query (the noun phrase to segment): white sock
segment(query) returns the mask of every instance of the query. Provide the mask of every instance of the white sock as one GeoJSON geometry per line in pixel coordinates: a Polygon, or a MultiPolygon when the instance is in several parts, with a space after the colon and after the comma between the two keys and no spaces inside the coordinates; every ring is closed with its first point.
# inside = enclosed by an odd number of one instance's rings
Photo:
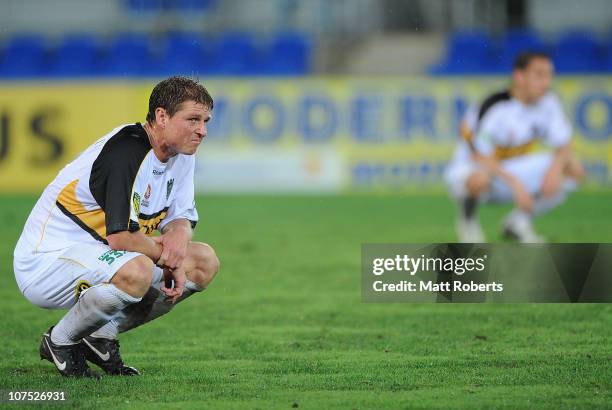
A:
{"type": "Polygon", "coordinates": [[[507,217],[515,221],[531,220],[533,215],[527,212],[526,212],[519,208],[514,208],[507,217]]]}
{"type": "Polygon", "coordinates": [[[54,344],[61,345],[77,344],[83,337],[87,336],[114,318],[116,314],[128,306],[138,302],[143,298],[136,298],[119,289],[114,284],[101,284],[92,287],[83,292],[77,302],[66,314],[53,329],[51,335],[51,339],[54,344]]]}
{"type": "Polygon", "coordinates": [[[526,227],[531,227],[532,223],[533,215],[530,213],[526,212],[519,208],[513,208],[504,220],[504,225],[508,225],[512,227],[520,229],[521,231],[526,227]]]}
{"type": "MultiPolygon", "coordinates": [[[[165,301],[166,297],[159,289],[162,282],[150,287],[148,291],[140,302],[129,306],[118,315],[91,335],[93,337],[111,339],[116,339],[119,333],[125,332],[157,318],[169,312],[175,306],[170,302],[165,301]]],[[[185,289],[183,293],[176,303],[178,303],[195,293],[204,290],[188,279],[185,285],[185,289]]]]}
{"type": "MultiPolygon", "coordinates": [[[[108,322],[90,335],[91,336],[97,338],[112,339],[116,339],[118,334],[118,325],[117,321],[118,317],[115,317],[108,322]]],[[[122,312],[117,315],[121,317],[124,313],[122,312]]]]}

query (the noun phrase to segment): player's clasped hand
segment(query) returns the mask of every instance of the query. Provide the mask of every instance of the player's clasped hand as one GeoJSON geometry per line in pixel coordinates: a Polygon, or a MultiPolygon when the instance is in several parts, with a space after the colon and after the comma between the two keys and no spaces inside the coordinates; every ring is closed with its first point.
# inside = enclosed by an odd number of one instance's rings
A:
{"type": "Polygon", "coordinates": [[[187,254],[188,241],[181,237],[179,231],[172,231],[157,237],[154,237],[153,240],[162,245],[162,253],[157,263],[158,266],[168,267],[172,269],[175,269],[181,266],[187,254]]]}
{"type": "Polygon", "coordinates": [[[164,268],[163,274],[164,278],[164,284],[159,288],[167,297],[174,304],[183,293],[185,287],[186,277],[184,270],[181,268],[179,268],[172,270],[168,268],[164,268]],[[174,283],[172,286],[172,280],[174,283]]]}

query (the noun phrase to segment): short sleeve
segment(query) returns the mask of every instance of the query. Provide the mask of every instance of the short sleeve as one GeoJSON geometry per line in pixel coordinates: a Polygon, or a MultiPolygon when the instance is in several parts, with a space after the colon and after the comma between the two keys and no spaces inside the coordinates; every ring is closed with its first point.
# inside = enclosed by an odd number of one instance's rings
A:
{"type": "Polygon", "coordinates": [[[547,103],[545,107],[545,116],[542,120],[543,133],[542,138],[547,145],[557,148],[565,145],[569,143],[571,139],[572,129],[570,123],[563,110],[560,100],[554,94],[550,94],[547,98],[547,103]]]}
{"type": "Polygon", "coordinates": [[[195,203],[194,188],[194,181],[195,159],[195,155],[183,155],[179,154],[182,161],[183,168],[179,174],[174,178],[172,182],[168,181],[171,190],[175,190],[170,194],[171,202],[169,206],[168,213],[160,225],[159,230],[161,231],[171,222],[178,219],[186,219],[190,221],[192,228],[195,228],[199,218],[195,203]]]}
{"type": "Polygon", "coordinates": [[[494,151],[495,145],[494,141],[498,139],[500,133],[504,132],[504,124],[500,115],[501,110],[494,108],[489,109],[480,121],[477,127],[474,139],[474,147],[477,152],[484,155],[492,155],[494,151]]]}
{"type": "Polygon", "coordinates": [[[144,160],[151,148],[147,140],[143,140],[142,136],[122,131],[108,141],[94,162],[90,177],[90,189],[94,198],[105,213],[106,235],[122,231],[137,231],[140,227],[138,221],[138,217],[141,198],[134,188],[138,173],[144,160]]]}
{"type": "Polygon", "coordinates": [[[134,178],[129,178],[130,174],[134,174],[130,166],[115,167],[109,175],[113,183],[107,185],[104,210],[105,214],[107,235],[126,230],[131,232],[139,230],[138,214],[140,203],[139,193],[134,192],[132,195],[132,188],[134,184],[134,178]]]}

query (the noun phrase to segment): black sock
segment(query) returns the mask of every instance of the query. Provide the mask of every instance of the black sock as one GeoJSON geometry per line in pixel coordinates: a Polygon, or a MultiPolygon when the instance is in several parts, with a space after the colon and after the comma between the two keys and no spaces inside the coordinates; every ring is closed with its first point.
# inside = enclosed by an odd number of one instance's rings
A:
{"type": "Polygon", "coordinates": [[[463,216],[467,219],[472,219],[475,215],[478,203],[478,202],[477,198],[472,197],[468,197],[464,200],[462,209],[463,213],[463,216]]]}

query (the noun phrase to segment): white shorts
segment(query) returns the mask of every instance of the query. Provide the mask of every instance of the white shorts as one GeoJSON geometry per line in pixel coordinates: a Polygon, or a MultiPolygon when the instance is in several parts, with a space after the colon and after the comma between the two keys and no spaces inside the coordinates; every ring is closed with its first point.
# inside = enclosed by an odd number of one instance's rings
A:
{"type": "MultiPolygon", "coordinates": [[[[501,165],[504,170],[518,179],[530,194],[533,195],[540,191],[545,175],[552,163],[553,157],[552,153],[548,152],[541,152],[532,154],[519,156],[502,161],[501,165]]],[[[459,200],[467,197],[467,190],[466,183],[471,174],[482,167],[470,158],[462,157],[451,161],[447,167],[444,178],[452,197],[459,200]]],[[[498,202],[511,202],[513,199],[513,193],[509,186],[500,179],[494,176],[488,193],[481,198],[483,201],[498,202]]]]}
{"type": "MultiPolygon", "coordinates": [[[[77,301],[82,291],[97,284],[110,282],[115,273],[128,261],[142,254],[136,252],[120,251],[114,251],[108,245],[91,243],[75,245],[65,250],[54,260],[46,263],[46,267],[34,271],[30,270],[20,270],[19,264],[15,263],[15,275],[19,288],[27,299],[34,304],[41,307],[50,309],[69,308],[77,301]]],[[[162,269],[155,265],[153,273],[153,283],[159,282],[162,278],[162,269]]],[[[30,266],[37,265],[35,261],[28,261],[30,266]]]]}

